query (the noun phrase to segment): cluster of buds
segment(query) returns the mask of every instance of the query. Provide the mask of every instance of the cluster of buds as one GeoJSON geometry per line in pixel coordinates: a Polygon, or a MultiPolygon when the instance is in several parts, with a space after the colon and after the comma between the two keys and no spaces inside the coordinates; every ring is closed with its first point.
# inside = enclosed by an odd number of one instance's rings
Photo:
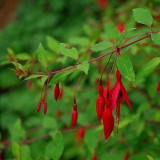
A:
{"type": "Polygon", "coordinates": [[[37,111],[38,113],[41,109],[43,103],[44,116],[45,115],[47,111],[47,107],[46,96],[44,96],[39,102],[37,107],[37,111]]]}
{"type": "Polygon", "coordinates": [[[102,118],[103,123],[105,139],[107,140],[111,134],[113,130],[114,126],[114,121],[113,112],[116,107],[116,114],[117,130],[118,133],[118,127],[120,119],[120,106],[124,99],[131,110],[132,110],[132,107],[127,93],[125,88],[122,83],[121,78],[122,77],[119,70],[117,70],[116,73],[116,82],[112,89],[110,86],[110,79],[108,78],[106,83],[107,85],[106,89],[103,89],[102,83],[101,79],[98,87],[99,95],[97,99],[96,106],[96,110],[98,119],[101,120],[102,118]]]}

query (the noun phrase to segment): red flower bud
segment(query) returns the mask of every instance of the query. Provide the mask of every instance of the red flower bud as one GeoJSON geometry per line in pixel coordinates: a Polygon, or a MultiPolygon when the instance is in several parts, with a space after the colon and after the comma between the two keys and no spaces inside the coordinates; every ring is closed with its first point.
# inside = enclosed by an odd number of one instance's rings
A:
{"type": "Polygon", "coordinates": [[[47,103],[44,103],[44,107],[43,105],[44,109],[44,116],[46,114],[47,110],[47,103]]]}
{"type": "Polygon", "coordinates": [[[97,160],[97,156],[95,152],[92,158],[92,160],[97,160]]]}
{"type": "Polygon", "coordinates": [[[114,126],[114,120],[111,109],[107,108],[106,108],[103,113],[102,120],[103,120],[104,132],[105,139],[107,140],[111,134],[113,130],[114,126]]]}
{"type": "Polygon", "coordinates": [[[39,112],[41,108],[42,105],[41,100],[38,104],[37,108],[37,112],[39,112]]]}
{"type": "Polygon", "coordinates": [[[58,97],[59,99],[60,92],[59,83],[57,83],[54,90],[54,97],[57,102],[58,97]]]}
{"type": "Polygon", "coordinates": [[[159,92],[160,90],[160,82],[159,80],[157,87],[157,92],[159,92]]]}
{"type": "Polygon", "coordinates": [[[108,5],[108,0],[97,0],[98,5],[103,9],[105,9],[108,5]]]}
{"type": "Polygon", "coordinates": [[[103,96],[99,95],[96,102],[96,108],[97,116],[99,120],[102,118],[103,111],[104,111],[105,104],[105,100],[103,96]]]}
{"type": "Polygon", "coordinates": [[[117,24],[117,30],[121,33],[125,30],[125,26],[124,23],[121,22],[117,24]]]}
{"type": "Polygon", "coordinates": [[[78,129],[76,136],[76,140],[77,142],[82,140],[84,138],[86,129],[85,127],[82,127],[78,129]]]}
{"type": "Polygon", "coordinates": [[[77,122],[78,114],[78,112],[74,110],[72,113],[71,121],[72,127],[73,128],[74,128],[77,122]]]}

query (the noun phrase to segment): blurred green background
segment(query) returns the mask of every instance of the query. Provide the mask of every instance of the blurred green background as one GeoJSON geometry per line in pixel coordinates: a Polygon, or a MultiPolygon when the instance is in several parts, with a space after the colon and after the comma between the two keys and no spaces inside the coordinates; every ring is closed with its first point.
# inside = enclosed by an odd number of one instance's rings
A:
{"type": "MultiPolygon", "coordinates": [[[[132,14],[132,9],[139,7],[148,8],[151,12],[154,18],[154,28],[160,28],[160,0],[138,0],[133,1],[119,0],[108,1],[103,8],[98,0],[87,0],[83,1],[75,0],[40,0],[36,1],[28,0],[15,1],[3,0],[0,3],[0,11],[2,20],[0,26],[0,60],[1,64],[0,73],[0,89],[1,93],[0,100],[0,123],[1,133],[0,154],[2,158],[6,159],[19,158],[23,160],[41,160],[54,159],[63,150],[60,160],[86,160],[91,159],[96,152],[97,160],[115,160],[124,159],[125,154],[129,152],[129,160],[148,160],[147,155],[152,156],[156,160],[160,160],[160,96],[156,91],[157,84],[160,79],[160,69],[156,68],[147,73],[143,73],[142,66],[151,59],[160,55],[159,46],[153,44],[150,40],[146,40],[130,47],[126,54],[130,56],[137,77],[135,86],[123,79],[133,106],[133,112],[129,110],[124,102],[121,108],[121,120],[118,134],[114,131],[108,142],[105,142],[101,125],[87,128],[84,136],[80,141],[76,142],[76,137],[79,127],[98,123],[95,110],[95,104],[97,96],[96,81],[99,77],[102,69],[108,59],[108,57],[101,61],[91,65],[89,71],[88,77],[84,76],[78,88],[77,101],[79,112],[78,124],[76,129],[70,131],[70,118],[72,110],[73,94],[74,86],[79,76],[79,72],[76,72],[59,85],[63,87],[64,93],[62,100],[56,102],[53,98],[53,86],[49,88],[47,100],[48,104],[48,114],[44,116],[42,112],[37,114],[36,109],[40,97],[41,89],[41,83],[39,79],[33,79],[31,89],[27,89],[27,82],[23,82],[17,78],[12,70],[13,65],[8,63],[9,55],[14,55],[20,63],[24,64],[27,61],[35,57],[35,52],[40,42],[45,48],[51,56],[50,69],[52,71],[66,67],[75,63],[55,53],[51,46],[47,37],[53,37],[62,43],[66,43],[71,46],[76,46],[81,56],[81,60],[96,57],[102,53],[90,53],[90,48],[95,42],[117,37],[119,34],[116,27],[118,23],[124,23],[127,29],[136,28],[137,35],[147,28],[135,23],[132,14]],[[59,146],[57,152],[54,146],[59,146]],[[35,138],[44,135],[44,139],[43,136],[36,140],[35,138]],[[58,131],[63,131],[61,135],[58,131]],[[24,141],[28,139],[32,141],[24,141]]],[[[40,67],[37,65],[30,71],[37,71],[40,67]]]]}

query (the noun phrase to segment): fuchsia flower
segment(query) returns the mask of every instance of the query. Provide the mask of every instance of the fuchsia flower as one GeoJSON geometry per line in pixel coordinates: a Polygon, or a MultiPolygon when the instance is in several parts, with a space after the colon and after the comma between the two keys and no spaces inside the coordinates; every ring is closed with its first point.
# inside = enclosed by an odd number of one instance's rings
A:
{"type": "Polygon", "coordinates": [[[107,8],[108,4],[108,0],[97,0],[98,5],[103,9],[107,8]]]}
{"type": "Polygon", "coordinates": [[[104,112],[105,103],[104,92],[102,84],[102,80],[100,80],[100,82],[98,86],[99,95],[96,101],[96,108],[97,116],[99,120],[102,118],[103,110],[104,112]]]}
{"type": "Polygon", "coordinates": [[[47,106],[46,99],[45,95],[39,102],[37,107],[37,111],[38,113],[41,109],[43,103],[43,109],[44,115],[45,115],[47,111],[47,106]]]}
{"type": "Polygon", "coordinates": [[[111,109],[109,108],[105,108],[104,112],[103,113],[103,118],[102,116],[104,131],[105,138],[107,141],[112,132],[114,127],[114,120],[111,109]]]}
{"type": "Polygon", "coordinates": [[[160,82],[159,80],[157,87],[157,92],[159,92],[160,90],[160,82]]]}

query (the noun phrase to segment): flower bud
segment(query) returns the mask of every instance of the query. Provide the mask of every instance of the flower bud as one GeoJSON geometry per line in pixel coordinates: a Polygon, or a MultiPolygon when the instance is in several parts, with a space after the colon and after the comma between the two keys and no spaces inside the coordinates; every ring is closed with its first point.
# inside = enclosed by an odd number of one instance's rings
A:
{"type": "Polygon", "coordinates": [[[42,104],[40,100],[37,107],[37,112],[39,112],[41,108],[42,104]]]}
{"type": "Polygon", "coordinates": [[[99,95],[96,102],[96,108],[97,116],[99,120],[102,118],[103,111],[105,106],[105,100],[103,96],[99,95]]]}
{"type": "Polygon", "coordinates": [[[59,83],[57,83],[54,89],[54,98],[57,102],[58,97],[59,99],[60,92],[59,83]]]}
{"type": "Polygon", "coordinates": [[[43,105],[44,109],[44,116],[46,114],[47,110],[47,103],[44,103],[44,107],[43,105]]]}
{"type": "Polygon", "coordinates": [[[77,122],[78,114],[78,112],[74,110],[72,113],[71,121],[72,127],[73,128],[74,128],[77,122]]]}

